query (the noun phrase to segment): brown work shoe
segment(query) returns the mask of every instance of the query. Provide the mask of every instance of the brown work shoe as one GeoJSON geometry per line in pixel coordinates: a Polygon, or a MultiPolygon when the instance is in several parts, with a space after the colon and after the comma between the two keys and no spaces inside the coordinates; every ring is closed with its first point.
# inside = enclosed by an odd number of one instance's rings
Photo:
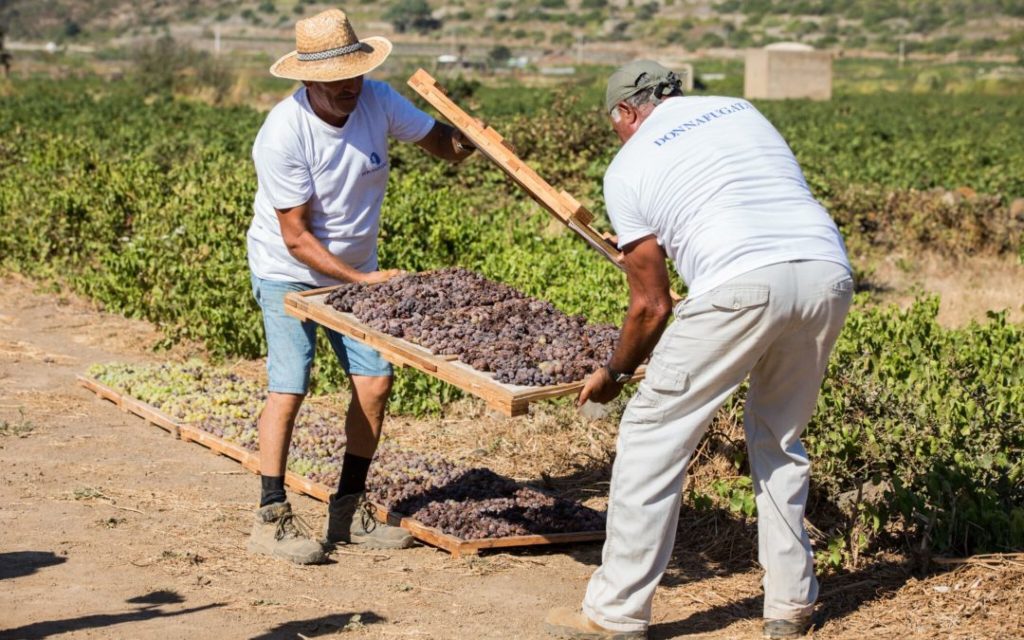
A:
{"type": "Polygon", "coordinates": [[[559,607],[549,610],[545,624],[547,632],[555,637],[582,640],[624,640],[647,639],[647,630],[625,631],[617,631],[605,628],[590,620],[586,615],[579,611],[565,607],[559,607]]]}
{"type": "Polygon", "coordinates": [[[325,525],[322,543],[326,545],[335,545],[339,543],[360,544],[372,549],[400,549],[410,547],[415,541],[406,530],[378,522],[375,517],[373,505],[366,500],[363,492],[330,499],[328,507],[328,517],[325,525]]]}
{"type": "Polygon", "coordinates": [[[298,564],[317,564],[326,561],[326,555],[320,543],[313,539],[311,528],[297,515],[293,513],[288,501],[264,506],[257,510],[255,522],[247,545],[248,552],[270,555],[298,564]]]}
{"type": "Polygon", "coordinates": [[[802,638],[808,633],[813,625],[812,616],[808,615],[790,619],[765,619],[763,623],[763,637],[773,640],[790,640],[802,638]]]}

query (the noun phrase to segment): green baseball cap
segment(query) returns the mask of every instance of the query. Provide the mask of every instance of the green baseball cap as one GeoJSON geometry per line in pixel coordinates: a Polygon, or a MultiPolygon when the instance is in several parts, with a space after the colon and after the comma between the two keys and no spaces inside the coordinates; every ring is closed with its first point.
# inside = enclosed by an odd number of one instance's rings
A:
{"type": "Polygon", "coordinates": [[[678,75],[657,62],[650,60],[637,60],[624,65],[612,73],[608,80],[606,91],[605,104],[606,112],[610,113],[617,104],[641,91],[655,87],[658,97],[664,97],[681,88],[681,80],[678,75]]]}

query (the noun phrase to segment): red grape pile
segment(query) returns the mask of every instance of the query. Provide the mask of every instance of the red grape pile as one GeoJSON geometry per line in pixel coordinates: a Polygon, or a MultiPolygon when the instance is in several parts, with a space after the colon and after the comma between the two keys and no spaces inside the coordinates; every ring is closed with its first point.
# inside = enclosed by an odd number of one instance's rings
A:
{"type": "MultiPolygon", "coordinates": [[[[368,482],[368,496],[395,513],[400,513],[464,539],[604,529],[602,514],[569,501],[553,498],[483,468],[463,469],[434,454],[419,454],[382,446],[375,457],[368,482]]],[[[258,445],[256,420],[267,397],[262,386],[223,368],[192,362],[178,365],[95,365],[88,371],[92,377],[126,395],[148,403],[182,423],[194,426],[254,452],[258,445]]],[[[343,416],[306,401],[297,417],[288,458],[288,470],[332,488],[337,484],[345,442],[343,416]]]]}
{"type": "Polygon", "coordinates": [[[462,539],[475,539],[526,535],[604,530],[605,522],[600,513],[571,501],[550,496],[519,484],[484,468],[461,468],[436,455],[427,455],[385,447],[378,451],[368,479],[368,497],[390,511],[411,517],[421,523],[462,539]]]}
{"type": "Polygon", "coordinates": [[[359,320],[380,331],[420,345],[439,355],[452,355],[477,370],[493,373],[500,382],[522,385],[547,385],[579,381],[604,364],[611,356],[619,331],[613,325],[589,325],[582,316],[567,316],[549,303],[530,298],[507,286],[461,268],[450,268],[401,276],[376,285],[351,284],[341,285],[324,300],[339,311],[353,313],[359,320]]]}

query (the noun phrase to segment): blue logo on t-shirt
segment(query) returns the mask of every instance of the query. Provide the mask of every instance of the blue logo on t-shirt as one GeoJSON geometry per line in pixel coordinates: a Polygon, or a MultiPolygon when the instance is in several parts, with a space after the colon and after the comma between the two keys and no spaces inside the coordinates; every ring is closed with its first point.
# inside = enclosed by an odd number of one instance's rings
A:
{"type": "Polygon", "coordinates": [[[371,166],[362,171],[360,175],[365,176],[379,171],[386,170],[387,166],[381,157],[377,152],[371,152],[369,158],[371,166]]]}

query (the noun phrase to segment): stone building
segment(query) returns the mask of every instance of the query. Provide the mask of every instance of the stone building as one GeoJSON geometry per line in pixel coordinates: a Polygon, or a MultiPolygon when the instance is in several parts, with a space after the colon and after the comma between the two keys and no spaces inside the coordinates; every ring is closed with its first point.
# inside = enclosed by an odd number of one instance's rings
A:
{"type": "Polygon", "coordinates": [[[830,100],[832,92],[832,53],[827,51],[819,51],[808,45],[797,43],[776,43],[761,49],[747,50],[745,66],[744,96],[749,99],[773,99],[806,98],[816,100],[830,100]]]}

